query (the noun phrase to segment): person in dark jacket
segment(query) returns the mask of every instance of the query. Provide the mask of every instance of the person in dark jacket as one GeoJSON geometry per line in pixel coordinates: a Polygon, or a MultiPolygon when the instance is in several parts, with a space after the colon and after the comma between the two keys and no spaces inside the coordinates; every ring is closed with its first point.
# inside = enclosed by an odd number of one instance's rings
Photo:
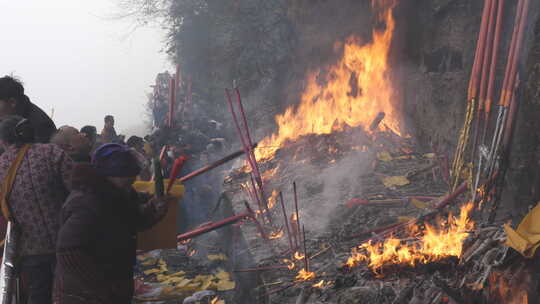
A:
{"type": "Polygon", "coordinates": [[[132,149],[118,144],[107,144],[97,149],[90,164],[77,164],[74,169],[72,183],[72,191],[63,207],[60,215],[62,224],[57,241],[57,261],[54,303],[61,304],[82,304],[86,303],[117,304],[130,304],[133,294],[133,269],[136,257],[137,232],[148,229],[161,220],[167,211],[167,198],[154,198],[135,192],[131,185],[140,171],[140,167],[132,149]]]}
{"type": "Polygon", "coordinates": [[[97,138],[97,128],[94,126],[88,125],[86,126],[85,126],[80,129],[80,133],[84,136],[89,140],[91,145],[93,147],[92,151],[93,150],[98,147],[96,146],[97,138]]]}
{"type": "Polygon", "coordinates": [[[0,120],[11,115],[17,115],[22,117],[28,119],[33,130],[33,137],[32,141],[38,143],[48,143],[52,136],[56,131],[56,127],[54,123],[44,111],[34,104],[33,104],[25,93],[24,87],[21,82],[9,76],[0,78],[0,120]]]}

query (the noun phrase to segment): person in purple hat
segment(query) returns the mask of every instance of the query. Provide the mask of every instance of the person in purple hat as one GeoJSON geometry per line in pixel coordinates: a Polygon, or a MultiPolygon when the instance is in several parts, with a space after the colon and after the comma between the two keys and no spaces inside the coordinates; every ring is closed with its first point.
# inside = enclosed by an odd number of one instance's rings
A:
{"type": "Polygon", "coordinates": [[[130,303],[133,295],[133,269],[136,257],[137,232],[148,229],[161,220],[167,212],[168,198],[152,198],[134,191],[132,185],[141,170],[136,152],[123,145],[117,144],[106,144],[96,149],[90,164],[86,163],[77,164],[73,170],[72,190],[63,207],[60,216],[62,225],[58,234],[57,247],[57,263],[55,280],[54,303],[62,304],[81,303],[108,303],[115,304],[130,303]]]}

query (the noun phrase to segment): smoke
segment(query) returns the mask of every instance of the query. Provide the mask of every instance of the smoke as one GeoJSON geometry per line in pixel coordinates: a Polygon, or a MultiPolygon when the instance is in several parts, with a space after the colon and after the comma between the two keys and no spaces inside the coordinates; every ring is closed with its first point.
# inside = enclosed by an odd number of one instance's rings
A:
{"type": "Polygon", "coordinates": [[[312,170],[311,174],[306,175],[306,185],[320,185],[321,192],[313,196],[309,196],[309,188],[303,188],[301,194],[305,199],[304,207],[300,213],[301,218],[310,219],[306,224],[307,228],[314,231],[325,229],[330,219],[330,215],[338,205],[341,205],[349,199],[354,196],[360,195],[362,190],[360,184],[361,176],[367,172],[370,162],[370,158],[366,153],[356,152],[325,168],[321,171],[316,168],[309,168],[312,170]]]}
{"type": "MultiPolygon", "coordinates": [[[[313,161],[313,159],[327,158],[328,149],[321,150],[314,148],[317,143],[304,143],[302,151],[304,161],[293,161],[282,155],[279,162],[279,172],[266,187],[268,192],[274,189],[282,190],[286,206],[290,214],[294,209],[292,185],[293,180],[297,185],[300,219],[301,223],[312,233],[325,231],[332,215],[337,207],[345,204],[349,199],[362,195],[361,177],[370,172],[374,153],[356,150],[352,150],[340,156],[336,156],[336,160],[324,161],[313,161]]],[[[361,132],[357,127],[356,132],[345,134],[336,134],[338,139],[337,145],[344,145],[360,148],[366,144],[366,137],[358,134],[361,132]]],[[[282,220],[281,212],[275,212],[278,216],[280,223],[282,220]]],[[[322,140],[318,137],[315,141],[322,140]]]]}

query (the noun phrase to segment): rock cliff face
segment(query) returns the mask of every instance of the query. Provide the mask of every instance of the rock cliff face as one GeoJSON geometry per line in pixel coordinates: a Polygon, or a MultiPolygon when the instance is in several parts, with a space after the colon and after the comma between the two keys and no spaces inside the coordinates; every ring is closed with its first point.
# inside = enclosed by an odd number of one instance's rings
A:
{"type": "MultiPolygon", "coordinates": [[[[226,1],[209,1],[200,12],[183,19],[183,29],[174,35],[177,58],[185,74],[193,79],[194,91],[210,116],[220,117],[227,122],[230,116],[226,107],[223,88],[232,86],[234,81],[241,88],[256,138],[262,138],[275,130],[274,116],[290,105],[298,104],[308,70],[336,62],[335,44],[351,35],[368,39],[375,22],[369,1],[347,0],[282,0],[270,1],[230,0],[226,1]]],[[[452,154],[463,122],[466,105],[466,92],[480,25],[482,2],[466,0],[401,0],[395,10],[396,31],[392,49],[393,78],[398,86],[406,122],[411,134],[427,149],[433,142],[452,154]]],[[[515,148],[512,155],[505,199],[506,206],[527,206],[539,200],[539,179],[540,129],[538,116],[540,108],[540,26],[537,21],[539,3],[533,3],[530,31],[527,36],[526,58],[523,62],[523,91],[515,136],[515,148]]],[[[505,30],[498,70],[498,79],[503,77],[515,7],[515,1],[507,1],[505,12],[505,30]]],[[[518,213],[524,210],[513,208],[518,213]]]]}

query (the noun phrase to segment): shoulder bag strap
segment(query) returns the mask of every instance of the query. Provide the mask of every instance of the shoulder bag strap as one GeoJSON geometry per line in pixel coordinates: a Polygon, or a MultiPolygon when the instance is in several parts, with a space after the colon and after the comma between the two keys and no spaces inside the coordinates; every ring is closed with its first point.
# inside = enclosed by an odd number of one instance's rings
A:
{"type": "Polygon", "coordinates": [[[8,205],[7,199],[10,195],[18,170],[24,158],[32,144],[25,144],[19,151],[15,159],[9,168],[7,173],[2,183],[0,191],[1,191],[0,204],[1,210],[4,217],[7,221],[12,220],[9,206],[8,205]]]}

